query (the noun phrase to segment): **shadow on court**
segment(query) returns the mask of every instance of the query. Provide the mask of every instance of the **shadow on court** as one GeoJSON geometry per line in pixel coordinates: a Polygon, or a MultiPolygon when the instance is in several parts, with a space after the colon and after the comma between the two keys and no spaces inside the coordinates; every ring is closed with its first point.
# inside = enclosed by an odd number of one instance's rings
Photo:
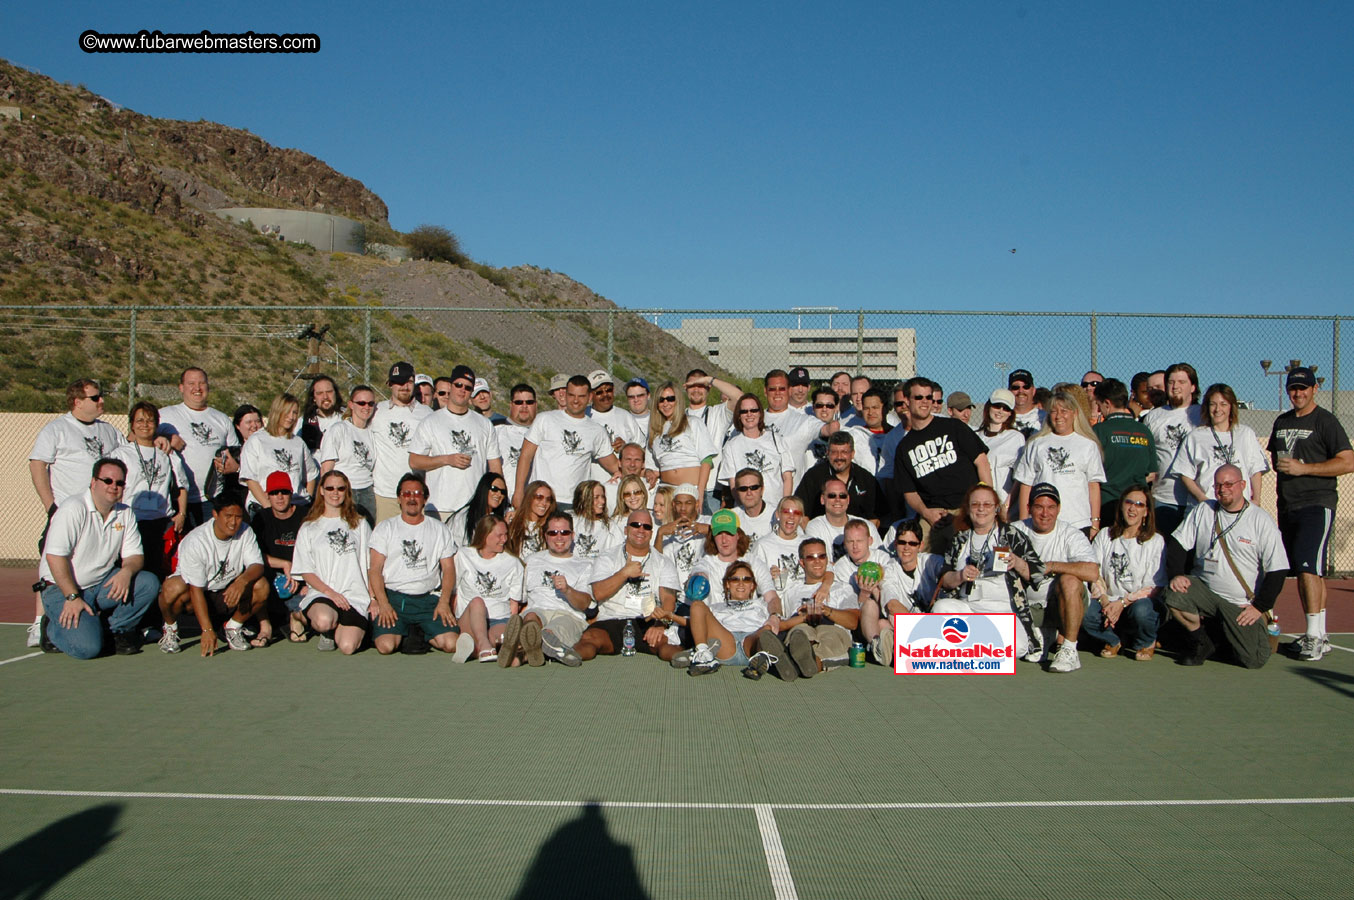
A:
{"type": "Polygon", "coordinates": [[[1297,674],[1307,679],[1330,689],[1347,697],[1354,698],[1354,676],[1340,672],[1308,665],[1294,670],[1297,674]]]}
{"type": "Polygon", "coordinates": [[[639,878],[630,847],[614,840],[610,835],[599,804],[588,803],[577,818],[563,825],[543,844],[515,896],[516,900],[581,900],[605,896],[612,900],[647,900],[648,896],[639,878]]]}
{"type": "Polygon", "coordinates": [[[113,827],[121,812],[121,804],[103,804],[71,815],[51,824],[0,852],[0,900],[35,900],[42,897],[66,876],[97,855],[118,836],[113,827]]]}

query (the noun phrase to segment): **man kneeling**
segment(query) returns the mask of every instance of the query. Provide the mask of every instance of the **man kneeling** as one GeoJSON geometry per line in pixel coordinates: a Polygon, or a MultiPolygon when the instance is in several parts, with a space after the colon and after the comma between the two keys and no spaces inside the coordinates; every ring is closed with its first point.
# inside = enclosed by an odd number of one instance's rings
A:
{"type": "Polygon", "coordinates": [[[254,615],[265,615],[269,593],[261,552],[252,532],[243,522],[243,498],[232,493],[215,499],[211,520],[194,529],[180,544],[177,570],[163,583],[159,601],[165,624],[159,646],[164,653],[177,653],[181,649],[177,619],[190,605],[202,631],[201,656],[213,656],[217,642],[213,623],[223,621],[226,642],[232,650],[248,650],[252,646],[243,633],[244,624],[254,615]]]}

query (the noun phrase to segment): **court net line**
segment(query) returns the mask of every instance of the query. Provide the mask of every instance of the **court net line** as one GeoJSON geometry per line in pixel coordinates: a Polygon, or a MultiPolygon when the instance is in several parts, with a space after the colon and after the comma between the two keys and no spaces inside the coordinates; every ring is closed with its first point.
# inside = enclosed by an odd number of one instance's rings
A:
{"type": "Polygon", "coordinates": [[[593,806],[608,809],[784,811],[847,811],[1017,809],[1201,807],[1303,805],[1354,805],[1354,797],[1204,798],[950,801],[919,801],[884,803],[737,803],[674,801],[554,800],[541,799],[521,800],[458,798],[298,795],[136,791],[94,791],[0,788],[0,795],[105,799],[154,799],[171,800],[413,805],[461,807],[579,808],[593,806]]]}

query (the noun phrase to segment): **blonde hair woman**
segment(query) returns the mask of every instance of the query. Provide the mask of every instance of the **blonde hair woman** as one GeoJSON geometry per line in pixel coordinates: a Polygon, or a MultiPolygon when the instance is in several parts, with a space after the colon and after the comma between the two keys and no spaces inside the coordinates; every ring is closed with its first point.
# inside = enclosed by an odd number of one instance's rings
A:
{"type": "Polygon", "coordinates": [[[1100,486],[1106,479],[1100,442],[1092,430],[1081,404],[1069,389],[1053,393],[1048,405],[1048,416],[1041,430],[1029,440],[1013,474],[1015,482],[1019,487],[1019,516],[1028,518],[1030,489],[1035,484],[1047,482],[1056,486],[1062,499],[1059,520],[1086,532],[1092,539],[1100,528],[1100,486]]]}

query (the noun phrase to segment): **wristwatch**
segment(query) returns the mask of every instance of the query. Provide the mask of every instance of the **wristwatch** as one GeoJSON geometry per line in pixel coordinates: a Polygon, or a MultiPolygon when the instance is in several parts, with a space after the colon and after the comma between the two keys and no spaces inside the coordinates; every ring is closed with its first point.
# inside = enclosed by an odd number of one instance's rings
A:
{"type": "Polygon", "coordinates": [[[82,600],[82,595],[78,590],[69,594],[64,598],[66,602],[71,602],[78,601],[82,600]]]}

